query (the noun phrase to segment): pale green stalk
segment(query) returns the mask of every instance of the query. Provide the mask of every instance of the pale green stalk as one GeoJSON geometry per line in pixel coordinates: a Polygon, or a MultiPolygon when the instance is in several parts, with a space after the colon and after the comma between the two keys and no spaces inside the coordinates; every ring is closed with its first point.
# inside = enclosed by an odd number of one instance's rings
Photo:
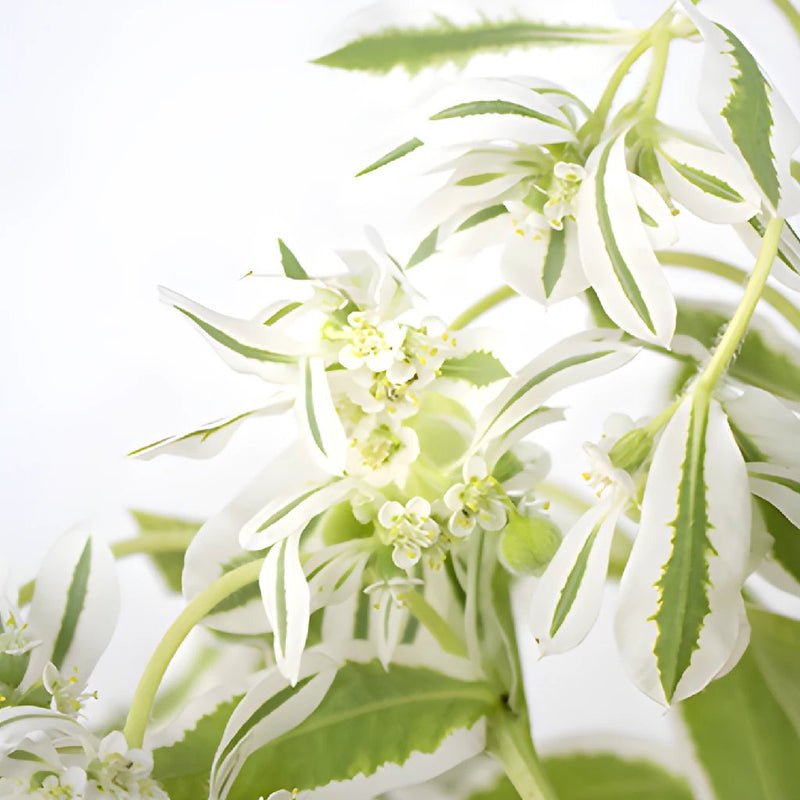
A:
{"type": "Polygon", "coordinates": [[[746,287],[744,295],[739,304],[709,362],[704,369],[694,387],[695,393],[710,395],[735,354],[745,333],[756,306],[764,290],[772,265],[777,254],[783,222],[782,218],[772,218],[765,230],[759,255],[746,287]]]}
{"type": "Polygon", "coordinates": [[[522,800],[558,800],[544,772],[533,745],[526,720],[507,711],[503,711],[487,718],[487,750],[499,760],[511,782],[522,800]]]}
{"type": "Polygon", "coordinates": [[[154,651],[141,677],[132,701],[123,732],[129,747],[134,748],[141,747],[157,692],[167,668],[187,635],[199,623],[222,601],[241,588],[257,581],[264,559],[258,559],[223,575],[192,599],[169,627],[154,651]]]}
{"type": "Polygon", "coordinates": [[[506,286],[498,289],[492,292],[474,303],[457,316],[449,326],[449,330],[460,330],[464,328],[475,319],[503,302],[517,295],[517,293],[511,288],[506,286]]]}
{"type": "Polygon", "coordinates": [[[800,12],[796,9],[791,0],[772,0],[773,4],[782,12],[794,30],[795,34],[800,38],[800,12]]]}
{"type": "MultiPolygon", "coordinates": [[[[724,278],[741,285],[747,277],[746,271],[728,263],[710,257],[682,251],[657,251],[656,256],[661,264],[665,265],[689,268],[724,278]]],[[[800,311],[788,298],[769,285],[763,287],[761,297],[779,313],[794,327],[800,332],[800,311]]]]}
{"type": "Polygon", "coordinates": [[[468,658],[468,653],[465,645],[456,635],[448,624],[425,599],[422,594],[416,591],[409,591],[398,595],[398,599],[409,611],[428,631],[432,635],[443,650],[448,653],[463,658],[468,658]]]}
{"type": "Polygon", "coordinates": [[[669,29],[659,28],[652,34],[652,44],[653,52],[651,65],[648,73],[640,115],[648,127],[652,128],[656,113],[665,75],[671,39],[669,29]]]}
{"type": "MultiPolygon", "coordinates": [[[[139,536],[113,543],[109,546],[115,558],[122,558],[139,553],[149,554],[153,555],[166,553],[185,552],[195,535],[192,530],[139,536]]],[[[36,582],[32,580],[20,587],[18,594],[18,606],[24,606],[32,600],[36,582]]]]}

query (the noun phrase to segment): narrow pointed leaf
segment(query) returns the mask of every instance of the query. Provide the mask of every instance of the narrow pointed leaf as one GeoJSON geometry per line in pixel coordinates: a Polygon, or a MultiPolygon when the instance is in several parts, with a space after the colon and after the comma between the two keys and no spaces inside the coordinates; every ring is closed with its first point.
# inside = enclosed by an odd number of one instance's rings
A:
{"type": "Polygon", "coordinates": [[[424,144],[420,139],[415,137],[398,146],[357,173],[356,177],[362,176],[380,168],[407,155],[424,144]]]}
{"type": "Polygon", "coordinates": [[[294,254],[284,242],[279,237],[278,241],[281,263],[284,273],[288,278],[296,280],[308,280],[309,276],[294,254]]]}
{"type": "Polygon", "coordinates": [[[625,663],[635,684],[652,698],[666,705],[702,690],[728,662],[739,640],[741,620],[741,589],[749,553],[751,511],[745,466],[720,405],[701,393],[685,399],[664,430],[655,451],[642,504],[640,528],[621,582],[616,627],[617,640],[625,663]]]}

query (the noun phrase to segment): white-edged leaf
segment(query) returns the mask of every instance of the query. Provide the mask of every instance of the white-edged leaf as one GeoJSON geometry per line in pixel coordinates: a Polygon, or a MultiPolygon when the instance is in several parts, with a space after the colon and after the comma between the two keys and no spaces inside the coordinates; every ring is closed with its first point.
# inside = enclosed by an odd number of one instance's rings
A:
{"type": "Polygon", "coordinates": [[[739,641],[743,582],[749,557],[751,510],[745,465],[720,405],[702,393],[686,397],[664,430],[655,450],[642,505],[639,530],[621,580],[615,631],[622,658],[634,683],[647,695],[665,705],[696,693],[709,683],[728,662],[739,641]]]}
{"type": "Polygon", "coordinates": [[[260,550],[269,547],[287,536],[301,531],[315,516],[345,499],[355,486],[355,481],[349,478],[339,479],[334,478],[325,483],[300,490],[284,493],[260,508],[239,530],[239,540],[242,547],[248,550],[260,550]]]}
{"type": "Polygon", "coordinates": [[[308,581],[310,597],[310,609],[312,613],[317,609],[341,603],[361,588],[364,569],[371,553],[369,547],[358,541],[349,541],[334,545],[316,551],[304,562],[303,569],[308,581]]]}
{"type": "Polygon", "coordinates": [[[629,173],[629,178],[641,221],[651,246],[655,249],[667,248],[678,239],[678,233],[671,210],[660,194],[649,182],[637,175],[629,173]]]}
{"type": "Polygon", "coordinates": [[[689,2],[683,2],[684,9],[697,26],[704,38],[705,53],[700,81],[699,106],[704,119],[720,145],[746,168],[759,188],[765,205],[772,213],[782,217],[790,216],[800,208],[800,188],[790,174],[791,157],[800,145],[800,125],[785,102],[766,78],[753,56],[730,29],[704,18],[689,2]]]}
{"type": "MultiPolygon", "coordinates": [[[[501,272],[506,282],[516,291],[545,305],[571,297],[586,289],[588,284],[580,258],[576,225],[570,220],[565,220],[563,230],[559,231],[551,229],[541,232],[536,236],[526,234],[523,228],[516,228],[516,233],[504,237],[505,244],[500,262],[501,272]]],[[[514,215],[504,217],[510,232],[514,227],[514,215]]]]}
{"type": "Polygon", "coordinates": [[[663,178],[672,198],[698,217],[714,223],[732,223],[745,222],[759,211],[760,197],[751,179],[728,153],[721,152],[712,146],[703,146],[679,138],[668,138],[661,141],[656,154],[663,178]]]}
{"type": "Polygon", "coordinates": [[[298,679],[301,659],[307,638],[310,614],[310,600],[309,587],[300,561],[299,542],[301,530],[276,543],[268,552],[259,577],[259,586],[268,621],[273,632],[276,663],[281,673],[287,677],[294,687],[298,679]]]}
{"type": "Polygon", "coordinates": [[[207,458],[214,457],[222,451],[242,423],[254,417],[280,414],[290,408],[294,400],[293,394],[281,393],[271,399],[268,405],[249,411],[208,423],[193,431],[165,438],[132,451],[127,455],[143,460],[150,460],[160,455],[173,455],[191,458],[207,458]]]}
{"type": "Polygon", "coordinates": [[[529,624],[542,655],[565,652],[580,643],[590,631],[599,614],[608,568],[612,540],[617,521],[622,509],[622,504],[603,501],[584,513],[566,534],[555,555],[542,576],[537,582],[531,602],[529,624]]]}
{"type": "MultiPolygon", "coordinates": [[[[771,276],[789,288],[800,292],[800,239],[794,228],[789,221],[785,220],[781,229],[778,251],[771,270],[771,276]]],[[[765,230],[765,217],[762,213],[751,218],[748,222],[735,226],[736,230],[743,242],[756,258],[762,247],[762,240],[765,230]]]]}
{"type": "Polygon", "coordinates": [[[344,430],[335,408],[325,370],[323,358],[307,358],[300,361],[300,386],[295,408],[300,432],[310,452],[323,469],[334,475],[341,475],[343,471],[347,444],[344,430]]]}
{"type": "Polygon", "coordinates": [[[159,293],[162,301],[172,306],[190,319],[206,337],[213,348],[227,364],[237,371],[254,374],[271,381],[286,382],[296,374],[295,364],[298,358],[310,351],[308,346],[287,336],[269,325],[264,325],[256,321],[232,317],[216,312],[162,286],[159,293]]]}
{"type": "Polygon", "coordinates": [[[778,509],[793,525],[800,528],[800,473],[795,469],[775,464],[755,462],[747,463],[750,489],[753,494],[766,500],[778,509]]]}
{"type": "Polygon", "coordinates": [[[61,536],[49,551],[37,574],[36,585],[27,621],[32,636],[42,643],[32,651],[23,685],[27,687],[41,679],[43,668],[51,661],[65,678],[75,678],[83,686],[110,640],[116,626],[120,604],[120,594],[114,557],[107,543],[84,524],[77,526],[61,536]]]}
{"type": "Polygon", "coordinates": [[[51,710],[33,706],[14,706],[0,709],[0,758],[14,751],[22,742],[25,737],[34,734],[56,734],[69,737],[78,743],[88,743],[91,737],[86,728],[71,717],[51,710]]]}
{"type": "Polygon", "coordinates": [[[587,163],[587,173],[578,192],[577,207],[578,239],[584,271],[609,317],[626,331],[647,341],[669,346],[675,328],[676,308],[670,287],[656,258],[640,213],[631,176],[626,167],[624,133],[620,133],[597,146],[587,163]]]}
{"type": "Polygon", "coordinates": [[[624,365],[637,353],[638,349],[622,343],[620,332],[611,332],[606,329],[585,332],[565,339],[542,353],[517,372],[493,401],[486,406],[476,426],[477,433],[475,444],[485,439],[504,435],[535,411],[555,393],[572,385],[607,373],[624,365]]]}
{"type": "Polygon", "coordinates": [[[375,644],[376,654],[384,669],[388,669],[395,651],[405,631],[409,618],[409,611],[402,603],[396,602],[390,591],[382,591],[376,598],[370,598],[369,627],[369,637],[375,644]]]}
{"type": "Polygon", "coordinates": [[[291,688],[277,668],[268,670],[263,679],[250,689],[231,715],[218,746],[212,765],[209,800],[224,800],[248,757],[258,749],[291,730],[313,713],[325,696],[336,675],[337,664],[325,654],[309,652],[306,656],[296,685],[291,688]]]}
{"type": "MultiPolygon", "coordinates": [[[[184,597],[189,601],[225,573],[249,560],[259,557],[259,554],[245,551],[239,541],[239,533],[246,523],[259,513],[271,498],[276,502],[306,490],[310,481],[322,481],[325,477],[309,459],[304,449],[295,444],[283,451],[265,468],[227,505],[202,526],[188,548],[185,556],[182,583],[184,597]]],[[[256,583],[237,592],[205,620],[205,624],[215,629],[235,634],[254,635],[266,632],[269,628],[263,609],[258,587],[256,583]]]]}

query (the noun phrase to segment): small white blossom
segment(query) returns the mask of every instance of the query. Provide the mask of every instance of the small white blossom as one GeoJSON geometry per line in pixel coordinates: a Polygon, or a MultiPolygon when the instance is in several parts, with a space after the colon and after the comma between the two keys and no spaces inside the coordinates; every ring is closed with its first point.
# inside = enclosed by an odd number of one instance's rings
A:
{"type": "Polygon", "coordinates": [[[485,460],[480,456],[472,456],[463,466],[463,482],[457,483],[450,487],[444,495],[444,503],[452,513],[448,521],[448,529],[453,536],[463,538],[469,535],[477,525],[488,531],[497,531],[505,526],[507,519],[507,512],[503,501],[504,493],[495,479],[489,474],[485,460]]]}
{"type": "Polygon", "coordinates": [[[396,566],[402,569],[408,569],[419,561],[423,550],[430,548],[438,539],[440,532],[439,525],[430,517],[431,507],[427,500],[421,497],[413,497],[404,506],[396,501],[387,502],[381,508],[378,514],[378,520],[385,532],[385,541],[394,546],[392,558],[396,566]]]}
{"type": "Polygon", "coordinates": [[[51,705],[52,710],[72,716],[79,714],[83,708],[85,701],[97,698],[96,692],[84,692],[84,683],[79,679],[77,667],[72,674],[64,677],[52,662],[48,662],[43,671],[42,682],[47,692],[52,696],[51,705]]]}
{"type": "Polygon", "coordinates": [[[38,645],[39,641],[31,637],[27,623],[21,622],[19,613],[16,609],[8,607],[3,611],[2,630],[0,634],[0,655],[16,656],[25,654],[38,645]]]}
{"type": "Polygon", "coordinates": [[[398,361],[402,360],[403,354],[401,348],[406,332],[404,327],[393,321],[381,321],[376,313],[363,311],[349,313],[347,318],[348,326],[344,328],[341,335],[347,342],[338,353],[338,360],[347,370],[354,370],[366,365],[372,372],[386,372],[398,361]]]}
{"type": "Polygon", "coordinates": [[[346,466],[348,474],[355,477],[360,477],[373,486],[380,487],[393,483],[399,486],[405,484],[410,466],[419,456],[419,443],[417,435],[412,429],[404,426],[395,426],[377,416],[364,418],[355,428],[352,435],[346,459],[346,466]]]}

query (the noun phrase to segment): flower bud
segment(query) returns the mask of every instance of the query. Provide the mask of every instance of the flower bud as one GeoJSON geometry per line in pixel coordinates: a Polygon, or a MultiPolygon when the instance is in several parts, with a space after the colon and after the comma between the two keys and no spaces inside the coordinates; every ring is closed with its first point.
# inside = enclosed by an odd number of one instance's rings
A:
{"type": "Polygon", "coordinates": [[[517,575],[539,575],[549,563],[561,543],[561,535],[557,526],[550,520],[541,516],[526,517],[512,511],[509,517],[509,522],[501,534],[499,546],[499,556],[502,564],[511,573],[517,575]]]}

